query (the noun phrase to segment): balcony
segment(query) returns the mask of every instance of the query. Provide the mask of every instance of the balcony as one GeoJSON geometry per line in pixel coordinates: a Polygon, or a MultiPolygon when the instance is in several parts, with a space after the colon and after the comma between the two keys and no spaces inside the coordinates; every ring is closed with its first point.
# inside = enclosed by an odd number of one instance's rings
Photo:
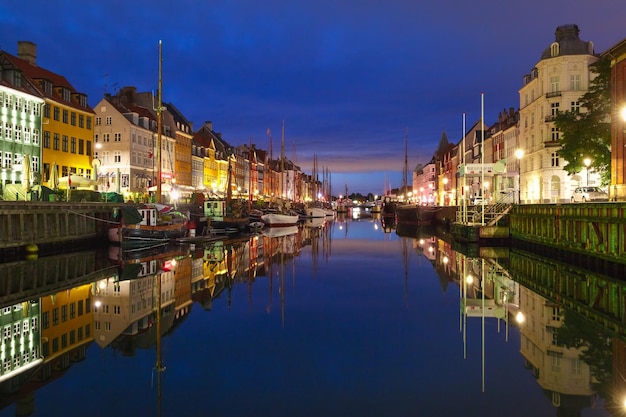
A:
{"type": "Polygon", "coordinates": [[[557,115],[549,115],[545,116],[545,122],[553,122],[556,118],[557,115]]]}
{"type": "Polygon", "coordinates": [[[546,93],[546,97],[547,99],[555,97],[560,97],[562,95],[561,92],[562,91],[552,91],[554,92],[550,92],[546,93]]]}
{"type": "Polygon", "coordinates": [[[543,142],[545,148],[559,147],[561,146],[559,142],[560,141],[552,140],[547,140],[543,142]]]}

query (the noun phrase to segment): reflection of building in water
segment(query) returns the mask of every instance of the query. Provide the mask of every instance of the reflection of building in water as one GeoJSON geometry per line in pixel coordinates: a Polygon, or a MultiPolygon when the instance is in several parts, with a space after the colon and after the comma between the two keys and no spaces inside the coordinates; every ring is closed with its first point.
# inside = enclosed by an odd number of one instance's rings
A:
{"type": "MultiPolygon", "coordinates": [[[[34,373],[38,371],[38,367],[43,361],[41,353],[41,330],[39,321],[41,305],[37,299],[3,307],[0,311],[0,327],[2,331],[2,343],[0,349],[1,366],[0,371],[0,410],[15,400],[19,393],[19,389],[34,373]]],[[[30,396],[26,401],[16,402],[16,415],[19,411],[23,415],[29,415],[33,412],[34,402],[30,396]]]]}
{"type": "Polygon", "coordinates": [[[173,258],[150,258],[141,264],[142,268],[136,279],[119,281],[115,275],[98,281],[93,284],[92,293],[94,316],[94,340],[102,347],[109,345],[115,338],[121,335],[134,335],[148,330],[153,324],[155,320],[154,313],[156,309],[155,300],[156,279],[160,276],[161,282],[161,307],[164,309],[175,302],[175,284],[172,260],[173,258]]]}
{"type": "Polygon", "coordinates": [[[578,349],[568,348],[557,345],[557,330],[562,324],[562,313],[559,305],[549,301],[528,289],[521,286],[521,309],[524,313],[526,319],[524,324],[521,328],[521,353],[526,360],[526,366],[530,368],[540,387],[550,396],[553,405],[564,410],[579,410],[592,406],[594,393],[591,384],[592,380],[589,366],[579,359],[580,353],[578,349]]]}
{"type": "Polygon", "coordinates": [[[50,295],[41,298],[42,318],[42,351],[46,364],[42,370],[42,378],[47,378],[53,370],[63,370],[68,368],[71,362],[80,361],[86,357],[86,347],[93,340],[92,329],[93,318],[90,293],[91,285],[87,284],[50,295]]]}

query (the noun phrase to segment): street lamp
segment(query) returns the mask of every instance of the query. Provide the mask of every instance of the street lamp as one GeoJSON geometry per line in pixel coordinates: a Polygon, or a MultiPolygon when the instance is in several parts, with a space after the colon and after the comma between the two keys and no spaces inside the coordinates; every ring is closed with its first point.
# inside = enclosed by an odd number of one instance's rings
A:
{"type": "Polygon", "coordinates": [[[586,166],[586,170],[587,178],[586,185],[589,186],[589,167],[591,163],[591,159],[589,158],[585,158],[583,161],[584,165],[586,166]]]}
{"type": "Polygon", "coordinates": [[[521,204],[521,159],[523,158],[524,154],[524,150],[520,148],[518,148],[515,152],[515,156],[517,160],[518,176],[518,204],[521,204]]]}

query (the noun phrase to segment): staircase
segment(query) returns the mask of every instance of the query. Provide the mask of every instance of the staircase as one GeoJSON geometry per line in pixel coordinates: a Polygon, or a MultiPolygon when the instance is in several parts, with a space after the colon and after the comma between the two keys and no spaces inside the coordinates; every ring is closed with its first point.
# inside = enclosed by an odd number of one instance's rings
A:
{"type": "Polygon", "coordinates": [[[470,218],[473,223],[483,223],[483,212],[484,214],[484,224],[487,226],[493,226],[510,211],[515,201],[516,191],[512,191],[502,195],[500,199],[494,204],[484,205],[475,207],[475,210],[470,218]]]}

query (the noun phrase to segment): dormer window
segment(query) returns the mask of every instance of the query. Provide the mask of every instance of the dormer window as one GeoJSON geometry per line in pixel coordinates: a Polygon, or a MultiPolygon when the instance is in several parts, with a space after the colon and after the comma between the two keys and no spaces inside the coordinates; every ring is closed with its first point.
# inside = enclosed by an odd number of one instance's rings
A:
{"type": "Polygon", "coordinates": [[[62,88],[62,97],[64,101],[70,102],[71,100],[71,91],[67,88],[62,88]]]}
{"type": "Polygon", "coordinates": [[[53,90],[52,88],[52,84],[49,80],[45,80],[45,78],[42,83],[42,88],[43,90],[46,95],[51,95],[53,90]]]}
{"type": "Polygon", "coordinates": [[[22,73],[20,72],[21,71],[15,70],[13,74],[13,83],[15,87],[21,87],[22,85],[22,73]]]}
{"type": "Polygon", "coordinates": [[[551,57],[555,57],[559,55],[559,44],[556,42],[555,42],[551,44],[550,49],[551,53],[551,57]]]}

